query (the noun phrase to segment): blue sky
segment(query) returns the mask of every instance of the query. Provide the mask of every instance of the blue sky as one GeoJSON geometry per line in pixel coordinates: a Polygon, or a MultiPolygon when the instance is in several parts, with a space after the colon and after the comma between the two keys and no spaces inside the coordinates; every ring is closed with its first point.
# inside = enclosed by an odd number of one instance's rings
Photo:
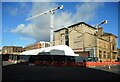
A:
{"type": "MultiPolygon", "coordinates": [[[[67,27],[68,26],[75,23],[80,22],[82,21],[94,26],[95,25],[103,21],[104,20],[108,20],[108,23],[101,26],[103,27],[105,32],[112,33],[118,36],[118,2],[55,2],[51,3],[43,2],[45,3],[39,2],[2,2],[2,44],[0,44],[0,46],[10,46],[14,45],[21,46],[25,46],[35,42],[38,41],[42,40],[49,41],[49,30],[50,20],[49,15],[50,14],[41,16],[33,20],[27,21],[25,19],[31,16],[42,12],[55,7],[58,5],[64,5],[64,8],[55,12],[54,21],[54,30],[61,28],[63,26],[67,27]]],[[[119,47],[120,49],[120,46],[119,47]]]]}

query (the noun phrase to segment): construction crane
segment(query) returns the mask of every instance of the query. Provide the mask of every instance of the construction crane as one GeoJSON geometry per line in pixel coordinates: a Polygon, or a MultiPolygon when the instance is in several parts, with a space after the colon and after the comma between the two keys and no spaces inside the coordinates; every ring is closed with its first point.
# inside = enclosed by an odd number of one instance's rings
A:
{"type": "Polygon", "coordinates": [[[41,13],[26,19],[27,20],[31,20],[39,16],[50,13],[51,14],[50,21],[50,37],[51,47],[53,44],[53,19],[55,11],[59,9],[61,10],[63,7],[63,5],[61,5],[53,9],[45,11],[46,12],[41,13]]]}

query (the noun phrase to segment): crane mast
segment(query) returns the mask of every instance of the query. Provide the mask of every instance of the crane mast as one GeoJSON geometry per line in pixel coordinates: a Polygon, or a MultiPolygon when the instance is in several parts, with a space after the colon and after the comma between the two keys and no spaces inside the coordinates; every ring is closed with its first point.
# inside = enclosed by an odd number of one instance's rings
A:
{"type": "Polygon", "coordinates": [[[53,46],[53,32],[54,22],[53,24],[54,20],[54,14],[56,10],[64,8],[63,7],[63,5],[61,5],[53,9],[45,11],[46,12],[41,13],[26,19],[27,20],[31,20],[39,16],[50,13],[51,14],[50,21],[50,39],[51,45],[49,46],[53,46]]]}

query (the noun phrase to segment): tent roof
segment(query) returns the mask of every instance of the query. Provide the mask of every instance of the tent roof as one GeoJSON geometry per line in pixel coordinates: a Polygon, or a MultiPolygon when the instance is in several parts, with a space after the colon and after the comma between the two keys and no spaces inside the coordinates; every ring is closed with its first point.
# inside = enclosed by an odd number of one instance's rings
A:
{"type": "MultiPolygon", "coordinates": [[[[75,54],[73,50],[69,47],[65,45],[57,45],[59,46],[55,46],[43,48],[31,50],[25,51],[19,54],[22,55],[36,55],[41,52],[50,52],[52,50],[62,50],[66,53],[62,55],[71,56],[80,56],[77,54],[75,54]]],[[[60,54],[56,54],[54,55],[58,55],[60,54]]]]}

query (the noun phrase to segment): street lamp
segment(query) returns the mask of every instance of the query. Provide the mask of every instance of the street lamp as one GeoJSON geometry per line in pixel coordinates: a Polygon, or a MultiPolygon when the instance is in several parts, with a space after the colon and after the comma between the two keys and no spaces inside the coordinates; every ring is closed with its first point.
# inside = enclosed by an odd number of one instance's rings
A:
{"type": "Polygon", "coordinates": [[[107,20],[105,20],[99,24],[99,26],[103,24],[106,24],[107,22],[107,20]]]}
{"type": "Polygon", "coordinates": [[[97,29],[98,31],[99,26],[103,24],[107,24],[107,22],[109,21],[105,20],[103,21],[99,24],[95,24],[97,25],[95,26],[97,29]]]}

